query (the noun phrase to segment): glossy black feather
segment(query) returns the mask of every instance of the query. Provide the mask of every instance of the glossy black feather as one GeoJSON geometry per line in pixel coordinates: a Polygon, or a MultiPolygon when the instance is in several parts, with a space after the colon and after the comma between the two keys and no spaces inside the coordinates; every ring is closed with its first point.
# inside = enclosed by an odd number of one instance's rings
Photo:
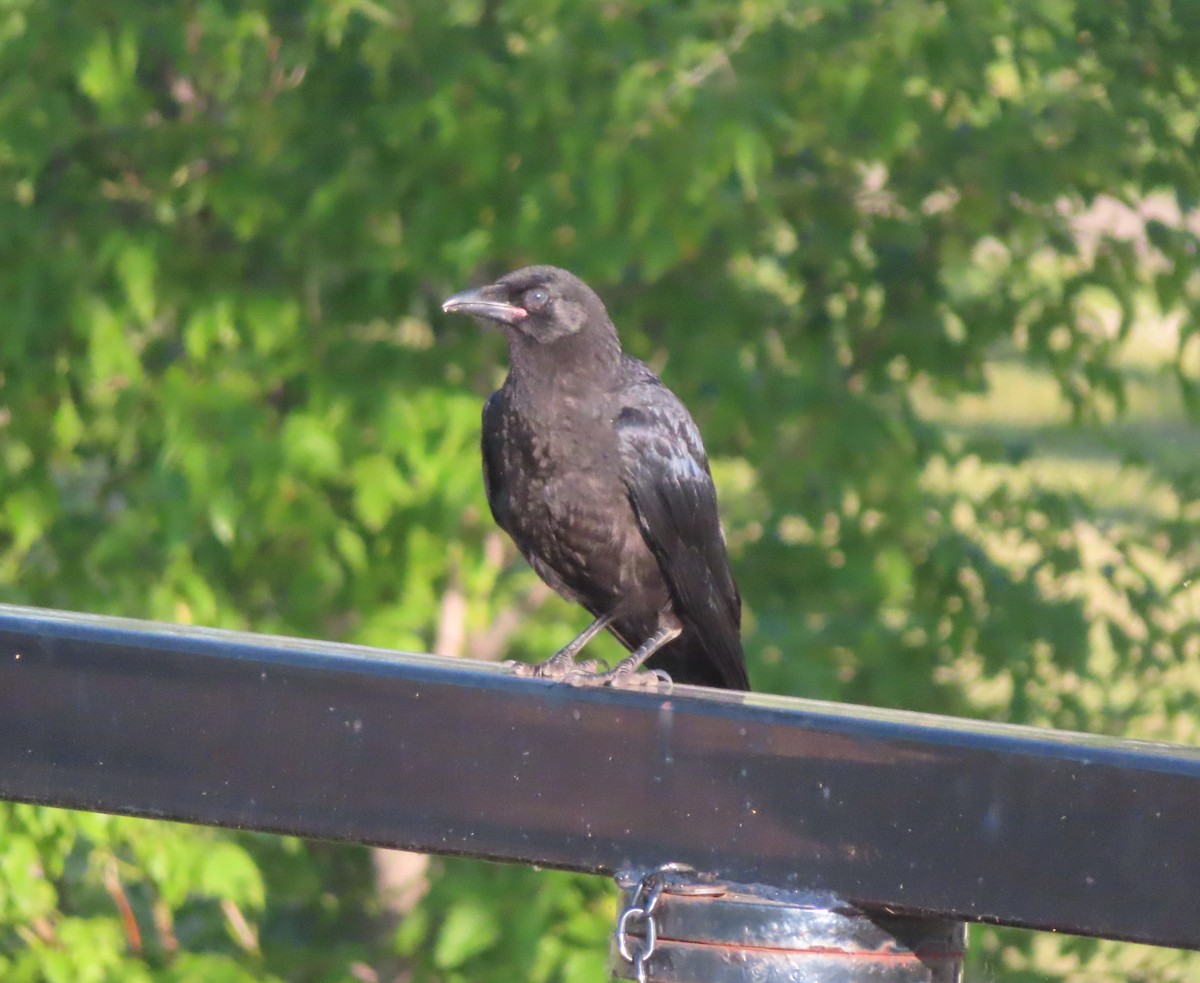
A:
{"type": "Polygon", "coordinates": [[[655,664],[675,677],[688,667],[675,667],[678,662],[703,663],[707,684],[739,689],[749,689],[740,637],[741,599],[730,570],[718,513],[715,488],[697,429],[683,405],[655,379],[659,392],[650,391],[624,408],[616,420],[626,486],[642,535],[654,554],[671,593],[674,610],[684,623],[684,635],[661,652],[655,664]]]}

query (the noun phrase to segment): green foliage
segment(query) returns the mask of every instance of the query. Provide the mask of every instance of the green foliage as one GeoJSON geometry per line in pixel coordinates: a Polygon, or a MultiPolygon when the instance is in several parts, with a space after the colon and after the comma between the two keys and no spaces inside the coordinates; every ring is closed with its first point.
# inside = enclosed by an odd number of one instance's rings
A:
{"type": "Polygon", "coordinates": [[[443,872],[415,915],[402,925],[396,937],[397,950],[413,959],[418,972],[435,972],[438,979],[476,983],[524,978],[536,983],[559,979],[565,983],[582,983],[605,978],[608,938],[616,918],[614,893],[598,879],[547,871],[513,870],[462,860],[440,864],[443,872]]]}
{"type": "MultiPolygon", "coordinates": [[[[54,607],[329,637],[409,649],[542,656],[581,625],[580,613],[548,598],[493,530],[482,496],[476,448],[479,402],[503,370],[500,343],[437,314],[438,300],[470,281],[535,259],[572,267],[604,294],[630,348],[662,370],[705,429],[745,598],[753,681],[762,689],[1195,742],[1200,680],[1197,584],[1200,380],[1196,205],[1200,197],[1196,66],[1200,23],[1188,3],[942,2],[560,4],[549,0],[401,5],[353,2],[39,5],[17,0],[0,9],[0,432],[0,597],[54,607]],[[1156,361],[1140,359],[1144,329],[1165,345],[1156,361]]],[[[393,936],[364,851],[13,806],[0,806],[0,974],[7,980],[353,980],[410,970],[417,979],[593,980],[602,977],[608,889],[581,878],[447,862],[393,936]]],[[[1196,962],[1174,954],[981,930],[977,952],[995,979],[1192,978],[1196,962]]]]}

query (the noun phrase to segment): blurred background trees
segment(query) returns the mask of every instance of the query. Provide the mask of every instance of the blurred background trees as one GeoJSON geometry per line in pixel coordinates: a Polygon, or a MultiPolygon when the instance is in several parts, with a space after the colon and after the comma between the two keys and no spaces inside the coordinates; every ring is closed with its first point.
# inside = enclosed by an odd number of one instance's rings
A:
{"type": "MultiPolygon", "coordinates": [[[[503,375],[503,343],[437,311],[448,292],[530,261],[551,262],[579,272],[604,296],[630,350],[649,361],[688,402],[707,436],[745,603],[752,681],[763,690],[1196,743],[1200,670],[1200,438],[1198,6],[1190,0],[1086,4],[1082,0],[604,3],[349,0],[56,4],[9,0],[0,10],[0,590],[4,601],[489,657],[545,655],[584,624],[585,615],[549,596],[492,526],[482,494],[477,447],[480,402],[503,375]]],[[[573,876],[392,856],[348,848],[0,804],[0,977],[17,981],[601,980],[614,908],[607,884],[573,876]]],[[[976,928],[973,978],[1003,980],[1194,980],[1198,963],[1180,953],[976,928]]]]}

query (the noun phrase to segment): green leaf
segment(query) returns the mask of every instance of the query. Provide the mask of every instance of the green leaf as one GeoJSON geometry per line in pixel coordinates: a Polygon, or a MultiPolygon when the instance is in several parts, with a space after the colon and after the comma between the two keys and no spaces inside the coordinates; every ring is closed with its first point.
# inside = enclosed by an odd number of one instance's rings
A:
{"type": "Polygon", "coordinates": [[[469,901],[461,901],[448,912],[439,932],[434,948],[433,957],[434,965],[443,970],[455,969],[464,965],[467,961],[489,949],[500,937],[501,929],[494,912],[469,901]]]}
{"type": "Polygon", "coordinates": [[[408,486],[391,460],[384,455],[369,455],[356,461],[352,468],[354,487],[354,502],[357,515],[368,528],[376,531],[380,530],[390,517],[396,506],[407,498],[408,486]]]}
{"type": "Polygon", "coordinates": [[[154,281],[156,269],[155,257],[149,249],[139,245],[130,243],[122,250],[117,260],[117,268],[129,305],[139,320],[144,324],[148,324],[154,319],[156,303],[154,281]]]}
{"type": "Polygon", "coordinates": [[[77,410],[73,401],[67,398],[60,403],[55,414],[54,423],[58,446],[65,450],[71,450],[78,444],[85,432],[85,426],[77,410]]]}
{"type": "Polygon", "coordinates": [[[324,478],[336,476],[342,471],[342,456],[337,434],[329,420],[305,414],[291,414],[284,425],[282,439],[284,451],[289,463],[303,474],[324,478]]]}
{"type": "Polygon", "coordinates": [[[28,836],[10,835],[5,838],[5,847],[0,853],[0,920],[27,923],[46,916],[54,910],[58,894],[46,878],[35,842],[28,836]]]}
{"type": "Polygon", "coordinates": [[[206,852],[199,873],[198,889],[212,896],[229,899],[238,905],[261,909],[265,902],[265,889],[261,874],[253,859],[244,849],[229,842],[217,842],[206,852]]]}
{"type": "Polygon", "coordinates": [[[79,83],[82,90],[94,101],[104,106],[114,106],[128,91],[137,66],[136,38],[128,29],[115,38],[104,34],[98,35],[83,57],[79,72],[79,83]]]}

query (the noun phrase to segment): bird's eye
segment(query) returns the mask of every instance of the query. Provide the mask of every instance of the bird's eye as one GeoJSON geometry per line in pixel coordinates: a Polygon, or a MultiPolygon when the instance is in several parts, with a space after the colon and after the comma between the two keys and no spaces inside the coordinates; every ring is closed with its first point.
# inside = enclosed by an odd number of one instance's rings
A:
{"type": "Polygon", "coordinates": [[[544,308],[548,304],[550,297],[549,293],[546,289],[540,288],[534,288],[529,290],[524,294],[523,301],[523,306],[530,311],[538,311],[544,308]]]}

